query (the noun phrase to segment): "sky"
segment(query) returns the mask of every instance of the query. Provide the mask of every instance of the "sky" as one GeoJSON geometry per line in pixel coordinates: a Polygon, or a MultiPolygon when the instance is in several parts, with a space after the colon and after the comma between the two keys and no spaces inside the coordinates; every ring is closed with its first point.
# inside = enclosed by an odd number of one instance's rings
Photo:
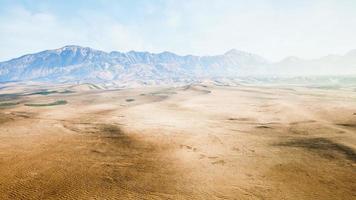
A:
{"type": "Polygon", "coordinates": [[[48,49],[54,49],[69,45],[75,45],[86,46],[105,51],[128,51],[132,50],[156,52],[169,51],[182,55],[213,55],[222,54],[232,48],[257,54],[275,62],[289,56],[295,56],[308,59],[315,58],[331,54],[344,54],[351,50],[356,48],[356,0],[208,0],[62,0],[0,0],[0,61],[4,61],[15,57],[48,49]]]}

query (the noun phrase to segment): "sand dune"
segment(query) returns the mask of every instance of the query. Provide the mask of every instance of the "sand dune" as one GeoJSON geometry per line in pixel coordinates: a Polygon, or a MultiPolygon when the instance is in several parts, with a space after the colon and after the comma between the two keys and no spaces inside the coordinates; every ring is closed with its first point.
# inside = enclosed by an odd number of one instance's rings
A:
{"type": "MultiPolygon", "coordinates": [[[[0,107],[0,199],[354,199],[356,188],[356,93],[351,90],[327,90],[299,87],[289,88],[243,86],[227,87],[199,84],[181,87],[124,89],[120,90],[79,89],[69,93],[54,93],[43,95],[22,95],[31,93],[31,87],[12,85],[0,91],[0,102],[19,102],[13,105],[7,103],[0,107]],[[31,107],[24,104],[36,104],[40,102],[54,102],[65,99],[66,104],[49,106],[31,107]]],[[[55,90],[59,87],[64,91],[66,86],[54,86],[46,89],[55,90]]]]}

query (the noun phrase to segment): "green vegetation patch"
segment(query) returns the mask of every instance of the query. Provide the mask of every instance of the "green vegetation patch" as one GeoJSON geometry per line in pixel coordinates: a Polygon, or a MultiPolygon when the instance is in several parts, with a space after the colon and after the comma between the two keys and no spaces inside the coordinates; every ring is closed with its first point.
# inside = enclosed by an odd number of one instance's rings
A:
{"type": "Polygon", "coordinates": [[[57,91],[38,91],[40,92],[35,92],[28,95],[47,95],[55,93],[57,93],[57,91]]]}
{"type": "Polygon", "coordinates": [[[51,103],[37,104],[25,104],[25,106],[41,107],[46,106],[53,106],[60,105],[64,105],[68,103],[66,100],[59,100],[51,103]]]}
{"type": "Polygon", "coordinates": [[[14,106],[20,104],[19,102],[3,102],[5,103],[0,103],[0,107],[14,106]]]}
{"type": "Polygon", "coordinates": [[[66,90],[58,93],[62,94],[66,94],[75,93],[75,92],[70,90],[66,90]]]}
{"type": "Polygon", "coordinates": [[[60,92],[55,90],[43,90],[45,91],[40,91],[28,94],[31,95],[47,95],[59,93],[57,94],[63,94],[74,93],[74,92],[69,90],[61,91],[60,92]]]}

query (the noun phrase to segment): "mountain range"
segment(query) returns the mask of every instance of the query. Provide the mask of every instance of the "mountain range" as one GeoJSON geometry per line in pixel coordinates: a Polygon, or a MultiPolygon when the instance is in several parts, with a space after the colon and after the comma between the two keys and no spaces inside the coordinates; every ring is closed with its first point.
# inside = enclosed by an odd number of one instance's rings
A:
{"type": "Polygon", "coordinates": [[[186,81],[203,78],[226,77],[263,76],[319,75],[352,74],[356,74],[356,49],[342,56],[332,55],[312,60],[305,60],[295,57],[290,57],[278,62],[272,62],[258,55],[236,50],[231,50],[221,55],[211,56],[196,56],[190,55],[182,56],[169,52],[155,53],[131,51],[123,53],[118,51],[106,52],[85,47],[70,45],[57,49],[44,51],[37,53],[25,55],[5,62],[0,62],[0,82],[17,81],[26,81],[30,80],[39,81],[64,82],[72,81],[87,82],[108,82],[125,83],[134,81],[146,84],[168,83],[186,81]]]}

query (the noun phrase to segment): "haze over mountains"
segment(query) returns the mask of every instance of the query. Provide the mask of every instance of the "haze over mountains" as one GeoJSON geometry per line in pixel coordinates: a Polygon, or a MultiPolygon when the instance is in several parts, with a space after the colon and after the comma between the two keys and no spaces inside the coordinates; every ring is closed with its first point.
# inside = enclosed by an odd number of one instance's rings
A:
{"type": "Polygon", "coordinates": [[[312,60],[305,60],[294,57],[287,58],[277,63],[271,62],[264,58],[258,55],[236,50],[231,50],[222,55],[210,56],[180,56],[170,52],[155,53],[131,51],[124,53],[114,51],[110,53],[89,48],[72,45],[53,50],[48,50],[33,54],[25,55],[24,56],[0,63],[0,82],[15,81],[25,81],[29,80],[40,81],[65,82],[69,81],[114,82],[125,83],[134,81],[149,84],[181,82],[202,78],[258,76],[294,76],[317,75],[341,75],[356,74],[356,49],[342,56],[332,55],[312,60]]]}

